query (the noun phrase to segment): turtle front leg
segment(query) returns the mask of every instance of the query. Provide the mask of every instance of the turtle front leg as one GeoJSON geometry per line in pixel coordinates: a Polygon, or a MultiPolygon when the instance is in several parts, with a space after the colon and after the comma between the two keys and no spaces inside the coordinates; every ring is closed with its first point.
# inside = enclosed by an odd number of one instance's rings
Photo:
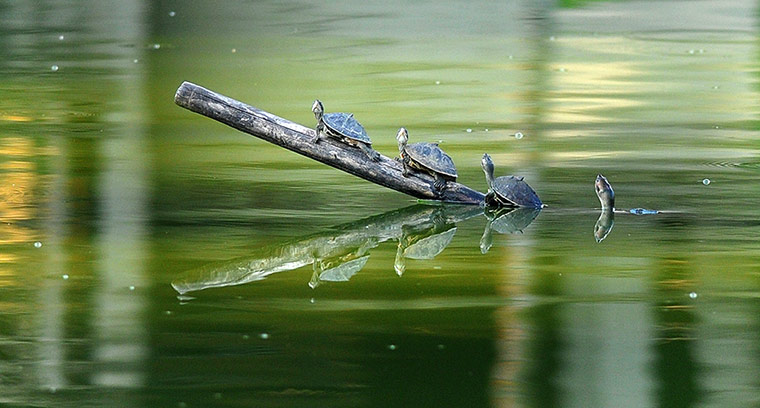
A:
{"type": "Polygon", "coordinates": [[[320,141],[321,135],[324,130],[324,126],[321,122],[317,124],[315,131],[315,136],[312,140],[312,143],[316,143],[320,141]]]}
{"type": "Polygon", "coordinates": [[[365,143],[358,143],[359,148],[368,156],[370,160],[375,161],[379,161],[380,159],[380,154],[365,143]]]}
{"type": "Polygon", "coordinates": [[[438,195],[439,194],[441,193],[445,190],[446,184],[447,182],[443,176],[437,173],[434,174],[435,180],[433,184],[434,189],[438,195]]]}
{"type": "Polygon", "coordinates": [[[410,159],[406,156],[405,155],[401,155],[401,160],[403,169],[401,174],[405,177],[409,177],[410,172],[411,172],[409,163],[410,159]]]}

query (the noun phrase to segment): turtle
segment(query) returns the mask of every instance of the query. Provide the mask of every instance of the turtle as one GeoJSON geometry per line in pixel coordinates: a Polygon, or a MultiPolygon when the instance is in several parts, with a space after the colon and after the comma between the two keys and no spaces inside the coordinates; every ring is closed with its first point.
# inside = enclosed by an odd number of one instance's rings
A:
{"type": "Polygon", "coordinates": [[[614,207],[615,197],[614,191],[606,178],[602,174],[598,174],[595,181],[595,190],[598,198],[599,198],[603,211],[614,211],[614,207]]]}
{"type": "Polygon", "coordinates": [[[346,144],[359,148],[373,161],[379,161],[380,157],[379,153],[371,148],[371,141],[365,129],[353,116],[353,114],[340,112],[334,113],[324,113],[324,108],[321,100],[315,100],[312,107],[312,111],[317,119],[316,131],[316,135],[312,141],[316,143],[325,135],[332,137],[346,144]]]}
{"type": "Polygon", "coordinates": [[[610,233],[614,225],[614,221],[615,213],[631,214],[636,215],[653,215],[660,214],[660,210],[655,210],[643,208],[634,208],[626,210],[620,209],[615,209],[615,193],[606,177],[599,173],[596,178],[594,185],[597,196],[601,204],[601,214],[594,227],[594,236],[597,243],[603,241],[610,233]]]}
{"type": "Polygon", "coordinates": [[[437,143],[420,142],[420,143],[407,144],[408,140],[408,131],[402,126],[398,132],[396,138],[398,142],[400,160],[403,165],[403,176],[408,177],[412,169],[427,173],[435,178],[433,188],[436,194],[439,194],[445,190],[447,181],[455,182],[458,176],[455,166],[451,157],[440,148],[437,143]]]}
{"type": "Polygon", "coordinates": [[[502,176],[494,179],[494,165],[489,155],[485,153],[482,158],[481,162],[485,175],[488,186],[488,191],[485,198],[485,204],[489,207],[524,207],[542,209],[544,205],[536,193],[524,180],[522,176],[502,176]]]}
{"type": "Polygon", "coordinates": [[[659,210],[654,210],[643,208],[634,208],[627,210],[615,210],[615,193],[607,179],[602,174],[598,174],[595,181],[595,190],[601,204],[603,212],[609,212],[628,213],[636,215],[652,215],[659,214],[659,210]]]}

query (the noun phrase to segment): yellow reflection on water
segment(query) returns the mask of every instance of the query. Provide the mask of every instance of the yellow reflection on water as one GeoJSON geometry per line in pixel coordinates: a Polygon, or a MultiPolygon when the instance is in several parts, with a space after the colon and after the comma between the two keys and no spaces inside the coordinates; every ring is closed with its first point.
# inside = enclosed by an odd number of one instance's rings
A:
{"type": "Polygon", "coordinates": [[[642,73],[634,67],[633,63],[628,61],[600,62],[596,60],[587,62],[559,62],[552,64],[551,68],[556,74],[554,78],[557,93],[552,98],[556,107],[550,111],[546,121],[553,123],[585,123],[592,124],[605,123],[617,120],[614,115],[607,114],[609,111],[643,106],[642,98],[636,98],[641,92],[645,92],[654,85],[648,85],[632,78],[641,78],[642,73]]]}
{"type": "Polygon", "coordinates": [[[32,118],[28,116],[14,115],[2,114],[4,115],[0,115],[0,120],[4,121],[15,122],[29,122],[33,120],[32,118]]]}
{"type": "MultiPolygon", "coordinates": [[[[36,156],[37,150],[31,140],[19,137],[5,137],[0,140],[0,173],[2,177],[0,183],[0,239],[0,245],[18,244],[32,241],[36,234],[34,230],[19,223],[34,219],[35,197],[34,192],[38,186],[39,177],[36,173],[36,164],[33,160],[36,156]]],[[[16,261],[16,256],[11,253],[2,253],[0,257],[0,263],[11,263],[16,261]]]]}

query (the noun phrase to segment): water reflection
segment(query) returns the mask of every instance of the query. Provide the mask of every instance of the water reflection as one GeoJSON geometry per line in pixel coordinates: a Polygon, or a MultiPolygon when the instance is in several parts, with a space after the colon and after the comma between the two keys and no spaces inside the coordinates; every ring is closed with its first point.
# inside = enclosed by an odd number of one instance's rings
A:
{"type": "Polygon", "coordinates": [[[522,233],[525,228],[537,217],[541,210],[536,208],[501,208],[496,211],[491,211],[487,209],[484,211],[487,221],[483,234],[480,241],[480,249],[483,254],[487,253],[493,245],[492,231],[501,234],[505,234],[522,233]]]}
{"type": "Polygon", "coordinates": [[[597,243],[601,242],[608,236],[612,229],[614,225],[614,211],[608,208],[602,210],[599,217],[594,226],[594,236],[597,243]]]}
{"type": "Polygon", "coordinates": [[[400,277],[406,270],[406,259],[428,260],[433,259],[445,249],[450,243],[457,230],[453,222],[449,221],[439,213],[432,218],[433,226],[428,223],[422,224],[406,224],[402,226],[402,235],[399,239],[394,265],[394,269],[400,277]]]}
{"type": "Polygon", "coordinates": [[[456,230],[456,223],[481,214],[483,208],[467,205],[415,205],[335,227],[326,232],[320,233],[291,242],[262,249],[259,253],[253,256],[218,264],[209,265],[183,274],[172,282],[172,287],[180,294],[211,288],[239,285],[263,279],[272,274],[280,272],[294,270],[313,263],[313,274],[308,286],[315,288],[322,282],[347,281],[365,265],[369,257],[369,250],[388,240],[398,240],[398,250],[394,264],[395,271],[400,275],[405,271],[405,259],[431,259],[443,251],[450,242],[456,230]]]}

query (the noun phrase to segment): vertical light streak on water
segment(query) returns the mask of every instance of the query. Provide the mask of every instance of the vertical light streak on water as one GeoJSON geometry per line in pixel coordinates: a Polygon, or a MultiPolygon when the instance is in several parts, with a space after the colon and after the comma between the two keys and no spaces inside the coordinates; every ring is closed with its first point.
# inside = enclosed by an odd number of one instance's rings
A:
{"type": "Polygon", "coordinates": [[[607,302],[605,298],[616,298],[623,294],[644,299],[649,288],[646,281],[651,275],[643,272],[642,275],[628,278],[589,276],[575,276],[574,282],[569,282],[564,290],[584,296],[592,296],[590,300],[565,305],[561,314],[564,348],[562,355],[562,365],[557,380],[561,385],[563,402],[571,406],[614,406],[621,400],[632,406],[651,406],[653,385],[651,365],[653,358],[651,344],[654,324],[651,305],[646,302],[607,302]]]}
{"type": "MultiPolygon", "coordinates": [[[[148,353],[146,328],[144,320],[146,304],[144,295],[148,280],[146,274],[147,250],[145,246],[147,231],[147,173],[144,146],[144,127],[140,119],[147,116],[143,101],[144,79],[139,65],[132,65],[119,83],[113,95],[118,98],[118,105],[124,108],[108,123],[115,131],[100,144],[104,166],[99,187],[101,215],[99,232],[96,244],[99,252],[97,271],[98,284],[94,291],[94,357],[97,368],[93,374],[93,382],[104,387],[131,388],[143,386],[145,381],[144,365],[148,353]]],[[[109,2],[103,5],[116,15],[124,16],[125,24],[118,24],[111,33],[121,42],[143,44],[143,4],[139,0],[109,2]]],[[[139,49],[123,49],[122,60],[129,61],[143,58],[139,49]]],[[[118,401],[122,407],[125,401],[118,401]]]]}
{"type": "Polygon", "coordinates": [[[51,159],[54,177],[51,184],[45,223],[43,229],[46,238],[43,244],[48,255],[43,262],[44,275],[37,303],[39,310],[38,316],[40,330],[37,351],[38,357],[35,372],[40,386],[47,390],[56,390],[64,387],[66,383],[64,372],[65,359],[63,341],[65,337],[63,326],[64,322],[65,305],[63,292],[66,281],[61,278],[66,272],[65,251],[63,242],[68,233],[65,225],[68,218],[66,204],[66,174],[70,174],[67,170],[67,159],[65,153],[65,137],[51,138],[57,153],[51,159]]]}

